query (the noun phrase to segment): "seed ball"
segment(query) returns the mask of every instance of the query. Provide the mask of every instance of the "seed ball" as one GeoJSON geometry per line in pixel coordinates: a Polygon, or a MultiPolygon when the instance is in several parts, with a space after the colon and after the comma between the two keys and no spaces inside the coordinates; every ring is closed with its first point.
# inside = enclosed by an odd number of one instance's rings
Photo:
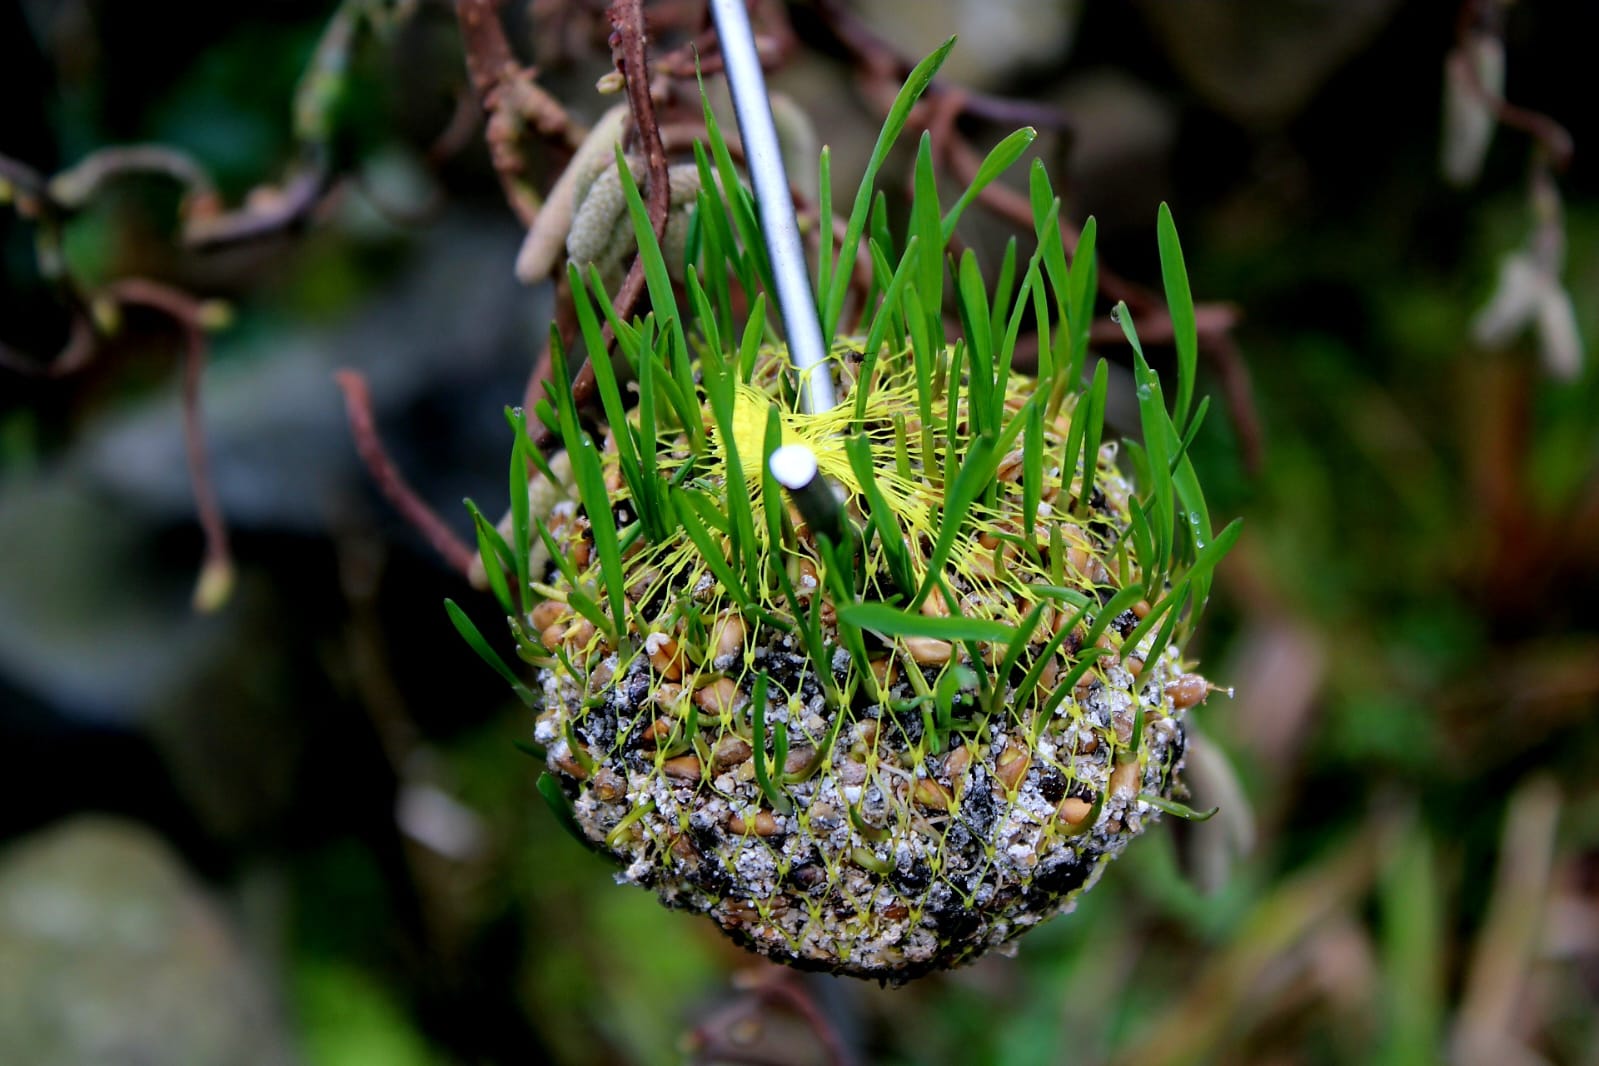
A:
{"type": "MultiPolygon", "coordinates": [[[[688,435],[657,441],[656,468],[664,481],[692,464],[683,481],[734,529],[735,507],[749,504],[756,562],[734,555],[729,531],[701,523],[726,565],[714,568],[682,528],[621,558],[629,624],[618,640],[569,623],[539,670],[537,731],[581,833],[618,862],[618,880],[654,889],[666,905],[706,914],[737,942],[787,965],[894,982],[968,962],[1073,905],[1175,791],[1185,745],[1183,715],[1204,689],[1173,644],[1155,650],[1155,626],[1137,628],[1160,596],[1112,619],[1099,614],[1125,581],[1143,581],[1129,526],[1133,488],[1117,469],[1112,445],[1093,457],[1086,500],[1083,471],[1042,461],[1043,484],[1029,487],[1019,452],[991,479],[995,488],[961,515],[938,591],[915,605],[932,632],[897,634],[850,626],[817,545],[785,502],[782,544],[769,544],[760,460],[768,407],[778,403],[782,353],[767,353],[735,398],[729,441],[702,393],[708,444],[697,453],[688,435]],[[1016,656],[1008,641],[942,639],[933,623],[955,615],[1034,626],[1016,656]],[[736,595],[721,583],[730,571],[748,586],[736,595]],[[1032,518],[1032,546],[1014,536],[1032,518]]],[[[920,578],[940,531],[944,474],[973,449],[965,419],[957,417],[955,449],[947,451],[948,410],[935,403],[936,433],[923,438],[915,378],[905,368],[880,370],[865,411],[875,473],[920,578]]],[[[867,527],[871,506],[837,444],[854,406],[847,393],[837,409],[814,424],[788,414],[782,437],[814,447],[856,527],[867,527]]],[[[561,549],[586,559],[575,590],[553,561],[535,580],[606,605],[604,564],[582,508],[553,534],[561,549]]],[[[856,559],[858,599],[910,601],[915,590],[896,590],[879,532],[856,559]]],[[[1045,456],[1063,455],[1072,397],[1043,426],[1045,456]]],[[[640,515],[623,478],[613,478],[612,511],[640,515]]],[[[1012,411],[1031,397],[1033,383],[1013,375],[1005,400],[1012,411]]],[[[621,460],[608,449],[598,454],[608,476],[621,460]]],[[[842,380],[853,381],[853,354],[843,354],[842,380]]],[[[566,616],[541,608],[538,622],[566,616]]]]}

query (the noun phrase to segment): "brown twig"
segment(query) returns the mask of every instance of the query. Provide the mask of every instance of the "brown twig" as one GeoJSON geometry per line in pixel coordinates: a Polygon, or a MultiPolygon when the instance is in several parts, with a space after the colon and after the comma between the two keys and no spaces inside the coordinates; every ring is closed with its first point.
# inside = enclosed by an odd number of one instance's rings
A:
{"type": "Polygon", "coordinates": [[[539,210],[539,197],[526,185],[520,142],[522,132],[530,126],[544,138],[574,149],[582,142],[584,132],[553,97],[535,82],[534,72],[518,62],[504,31],[499,12],[503,0],[457,0],[455,5],[470,80],[487,120],[485,135],[491,158],[507,202],[524,226],[531,226],[539,210]]]}
{"type": "Polygon", "coordinates": [[[157,175],[167,177],[182,186],[190,204],[217,203],[219,195],[211,175],[192,157],[180,150],[161,145],[138,144],[107,147],[90,152],[70,168],[59,172],[49,180],[48,189],[51,198],[65,208],[75,209],[84,205],[109,183],[133,175],[157,175]]]}
{"type": "Polygon", "coordinates": [[[757,1024],[762,1009],[785,1008],[800,1019],[818,1040],[822,1054],[829,1066],[853,1066],[858,1060],[843,1035],[822,1010],[803,983],[802,976],[771,966],[735,974],[734,984],[743,992],[707,1017],[687,1034],[686,1045],[694,1063],[738,1063],[742,1066],[775,1066],[792,1060],[789,1056],[769,1054],[766,1048],[752,1047],[747,1036],[736,1035],[752,1024],[757,1024]]]}
{"type": "Polygon", "coordinates": [[[386,499],[419,532],[450,567],[464,576],[469,576],[475,553],[421,498],[404,478],[384,447],[376,428],[369,390],[365,377],[357,371],[346,369],[335,372],[334,378],[344,397],[347,415],[359,455],[386,499]]]}
{"type": "Polygon", "coordinates": [[[208,612],[222,606],[232,587],[234,570],[224,518],[211,474],[201,418],[200,386],[208,349],[205,328],[206,309],[202,301],[181,290],[148,279],[124,278],[106,285],[105,294],[124,306],[148,308],[163,314],[181,329],[185,343],[182,367],[182,417],[186,456],[198,517],[205,541],[204,559],[194,595],[195,609],[208,612]]]}
{"type": "Polygon", "coordinates": [[[55,355],[46,361],[38,361],[13,349],[0,340],[0,367],[25,376],[55,379],[66,377],[86,366],[95,354],[99,340],[92,322],[87,314],[75,309],[69,320],[67,339],[55,355]]]}
{"type": "Polygon", "coordinates": [[[213,215],[200,211],[192,212],[184,227],[183,238],[186,245],[197,250],[214,250],[238,244],[252,242],[295,230],[306,223],[334,184],[333,176],[318,152],[312,152],[313,158],[297,167],[281,187],[259,186],[245,207],[234,211],[213,215]]]}
{"type": "MultiPolygon", "coordinates": [[[[837,39],[856,56],[861,65],[863,77],[871,81],[891,84],[890,97],[915,64],[898,52],[839,0],[816,0],[814,7],[837,39]]],[[[1064,134],[1072,132],[1071,118],[1060,109],[1032,101],[997,96],[965,89],[957,90],[936,78],[928,87],[926,95],[934,99],[951,92],[960,92],[962,112],[1002,125],[1018,126],[1029,125],[1064,134]]]]}
{"type": "Polygon", "coordinates": [[[455,101],[450,118],[425,152],[424,158],[430,166],[437,168],[467,148],[483,123],[482,108],[475,94],[462,86],[457,92],[455,101]]]}
{"type": "MultiPolygon", "coordinates": [[[[658,241],[664,236],[670,205],[670,188],[666,155],[650,90],[645,51],[645,32],[642,0],[614,0],[607,13],[613,28],[611,40],[615,65],[623,75],[635,129],[644,152],[648,178],[646,200],[651,226],[658,241]]],[[[615,302],[618,316],[623,322],[629,318],[645,287],[644,267],[641,257],[635,257],[615,302]]]]}
{"type": "Polygon", "coordinates": [[[1463,83],[1487,105],[1500,123],[1523,132],[1534,140],[1557,172],[1565,172],[1575,151],[1573,137],[1564,126],[1549,115],[1512,104],[1483,84],[1476,67],[1470,60],[1472,36],[1485,34],[1495,38],[1502,37],[1503,5],[1496,0],[1464,0],[1457,21],[1457,44],[1447,61],[1463,79],[1463,83]]]}
{"type": "MultiPolygon", "coordinates": [[[[623,76],[635,130],[644,152],[647,171],[646,203],[651,225],[657,240],[664,236],[670,207],[670,187],[666,154],[651,93],[645,49],[645,26],[641,0],[615,0],[608,8],[614,63],[623,76]]],[[[646,282],[642,258],[635,256],[614,302],[618,319],[626,321],[643,295],[646,282]]],[[[572,383],[574,397],[580,406],[592,399],[596,380],[589,360],[607,355],[591,351],[572,383]]],[[[534,442],[543,448],[552,445],[553,434],[541,423],[534,424],[534,442]]],[[[607,345],[614,339],[608,322],[602,331],[607,345]]]]}

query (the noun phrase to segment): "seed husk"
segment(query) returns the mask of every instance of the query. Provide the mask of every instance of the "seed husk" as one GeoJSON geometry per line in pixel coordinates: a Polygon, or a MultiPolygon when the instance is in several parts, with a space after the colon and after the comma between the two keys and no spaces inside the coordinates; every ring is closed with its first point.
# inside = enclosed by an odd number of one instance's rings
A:
{"type": "Polygon", "coordinates": [[[662,772],[668,776],[679,780],[696,781],[700,780],[702,776],[701,762],[696,754],[685,754],[664,761],[661,766],[662,772]]]}
{"type": "Polygon", "coordinates": [[[760,810],[749,821],[737,815],[730,816],[728,823],[728,830],[735,835],[747,835],[751,833],[763,837],[771,837],[779,832],[779,824],[772,811],[760,810]]]}
{"type": "Polygon", "coordinates": [[[742,763],[750,758],[752,751],[750,744],[737,735],[727,735],[718,740],[713,751],[713,765],[719,770],[742,763]]]}
{"type": "Polygon", "coordinates": [[[653,636],[646,642],[651,666],[657,677],[671,681],[676,681],[682,677],[683,667],[681,650],[677,640],[670,635],[653,636]]]}
{"type": "Polygon", "coordinates": [[[950,809],[953,798],[948,788],[930,778],[922,778],[917,780],[912,792],[913,799],[920,805],[937,810],[946,811],[950,809]]]}
{"type": "Polygon", "coordinates": [[[732,712],[743,697],[735,680],[724,677],[712,681],[696,690],[694,697],[696,704],[705,712],[719,715],[732,712]]]}
{"type": "Polygon", "coordinates": [[[1008,792],[1014,792],[1026,775],[1031,763],[1031,756],[1028,750],[1012,741],[1001,753],[995,762],[995,775],[1008,792]]]}
{"type": "Polygon", "coordinates": [[[1057,816],[1062,822],[1073,826],[1080,825],[1089,815],[1092,811],[1092,804],[1082,798],[1074,796],[1068,796],[1062,800],[1057,810],[1057,816]]]}
{"type": "Polygon", "coordinates": [[[553,599],[547,599],[539,603],[532,609],[530,618],[533,628],[541,633],[571,615],[571,609],[566,603],[553,599]]]}
{"type": "Polygon", "coordinates": [[[932,638],[916,637],[906,637],[902,642],[907,652],[914,661],[921,665],[938,665],[948,662],[953,654],[953,645],[949,642],[932,638]]]}
{"type": "Polygon", "coordinates": [[[1211,690],[1211,685],[1206,679],[1196,674],[1182,674],[1166,686],[1166,694],[1172,699],[1174,707],[1179,710],[1186,710],[1204,701],[1211,690]]]}

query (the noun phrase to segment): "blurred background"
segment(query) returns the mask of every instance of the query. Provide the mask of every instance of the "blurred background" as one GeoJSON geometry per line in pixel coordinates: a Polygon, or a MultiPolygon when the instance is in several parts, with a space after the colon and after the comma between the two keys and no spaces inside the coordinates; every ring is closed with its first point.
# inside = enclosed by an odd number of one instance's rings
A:
{"type": "MultiPolygon", "coordinates": [[[[1097,216],[1103,265],[1134,291],[1160,285],[1153,223],[1162,198],[1177,214],[1196,298],[1216,308],[1200,366],[1213,409],[1194,447],[1215,516],[1247,523],[1189,652],[1237,698],[1212,697],[1194,719],[1232,762],[1256,833],[1252,853],[1235,857],[1227,835],[1158,827],[1113,865],[1077,911],[1020,940],[1018,953],[897,989],[779,972],[730,946],[707,921],[663,909],[565,836],[535,792],[529,715],[451,630],[441,599],[490,608],[379,495],[358,456],[333,372],[358,369],[398,469],[463,537],[466,495],[500,513],[509,443],[502,408],[520,401],[557,301],[511,272],[524,229],[491,160],[451,5],[423,0],[121,3],[104,0],[0,2],[0,870],[0,1063],[815,1063],[1599,1063],[1599,376],[1581,339],[1599,336],[1599,147],[1579,5],[1300,0],[894,0],[756,5],[757,24],[780,51],[771,80],[811,115],[847,197],[877,135],[885,71],[867,45],[912,59],[961,34],[940,84],[978,102],[949,110],[942,135],[981,149],[1028,121],[1073,219],[1097,216]],[[186,381],[194,393],[227,554],[201,531],[184,432],[186,381]]],[[[509,44],[575,127],[603,112],[595,81],[612,68],[602,5],[584,0],[504,4],[509,44]]],[[[571,151],[527,114],[507,120],[526,189],[548,190],[571,151]]],[[[704,19],[698,0],[645,4],[663,42],[690,40],[704,19]]],[[[993,269],[1011,223],[974,211],[960,232],[993,269]]],[[[898,206],[910,169],[900,153],[880,183],[898,206]]]]}

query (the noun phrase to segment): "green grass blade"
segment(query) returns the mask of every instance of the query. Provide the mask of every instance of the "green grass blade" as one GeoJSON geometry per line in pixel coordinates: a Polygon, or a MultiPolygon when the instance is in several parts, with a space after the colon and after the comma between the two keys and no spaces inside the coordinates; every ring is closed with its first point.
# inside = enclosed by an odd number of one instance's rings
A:
{"type": "Polygon", "coordinates": [[[754,609],[755,601],[726,559],[703,520],[705,516],[703,510],[695,506],[695,494],[690,490],[675,488],[672,491],[682,528],[698,551],[701,559],[728,593],[743,609],[754,609]]]}
{"type": "Polygon", "coordinates": [[[610,606],[611,625],[604,627],[615,636],[625,634],[627,627],[620,549],[608,492],[605,487],[601,461],[591,438],[580,428],[570,383],[561,374],[562,386],[555,388],[562,439],[566,447],[579,497],[588,518],[610,606]]]}
{"type": "Polygon", "coordinates": [[[925,327],[932,340],[933,350],[941,349],[944,343],[942,308],[945,280],[944,251],[946,243],[942,236],[936,175],[932,160],[930,132],[924,131],[918,145],[913,180],[913,198],[910,221],[910,233],[918,238],[924,251],[918,267],[917,288],[925,320],[925,327]]]}
{"type": "Polygon", "coordinates": [[[466,500],[466,504],[473,519],[479,552],[491,590],[496,600],[507,615],[517,615],[517,609],[506,580],[506,569],[518,574],[526,570],[526,555],[520,570],[516,568],[502,537],[471,500],[466,500]]]}
{"type": "Polygon", "coordinates": [[[1059,223],[1060,201],[1054,195],[1045,165],[1042,161],[1035,159],[1029,171],[1029,197],[1038,247],[1042,255],[1046,274],[1055,303],[1057,316],[1065,323],[1071,312],[1071,277],[1063,246],[1059,238],[1059,223]],[[1046,239],[1046,234],[1053,229],[1057,239],[1046,239]]]}
{"type": "Polygon", "coordinates": [[[519,680],[499,655],[488,643],[472,621],[453,600],[445,599],[446,611],[456,630],[471,648],[508,683],[519,699],[527,706],[533,706],[534,700],[531,690],[519,680]]]}
{"type": "Polygon", "coordinates": [[[933,588],[959,532],[961,519],[993,476],[998,457],[993,438],[982,437],[973,441],[952,484],[946,486],[944,516],[934,550],[929,557],[922,585],[910,607],[913,611],[919,608],[933,588]]]}
{"type": "Polygon", "coordinates": [[[533,524],[535,532],[539,537],[551,559],[553,560],[569,588],[576,588],[579,582],[575,568],[551,533],[543,520],[535,519],[533,524]]]}
{"type": "Polygon", "coordinates": [[[985,285],[973,252],[968,248],[961,258],[958,274],[958,306],[967,344],[970,366],[967,376],[969,394],[968,415],[974,436],[989,433],[997,434],[1003,421],[1003,395],[996,392],[994,369],[994,339],[990,330],[991,319],[985,285]]]}
{"type": "Polygon", "coordinates": [[[1064,620],[1053,635],[1044,645],[1019,684],[1015,688],[1009,698],[1011,705],[1019,708],[1027,705],[1034,691],[1041,681],[1042,675],[1048,664],[1084,617],[1086,603],[1064,620]]]}
{"type": "Polygon", "coordinates": [[[701,81],[700,89],[703,115],[712,154],[720,181],[722,197],[743,249],[744,271],[744,285],[747,297],[752,299],[756,291],[755,280],[759,279],[760,286],[770,292],[773,286],[763,231],[758,222],[754,202],[741,181],[701,81]]]}
{"type": "Polygon", "coordinates": [[[1037,132],[1033,127],[1024,127],[1013,132],[993,148],[980,165],[969,186],[942,220],[942,237],[945,244],[949,241],[962,214],[981,193],[988,186],[1019,160],[1036,138],[1037,132]]]}
{"type": "MultiPolygon", "coordinates": [[[[792,810],[792,805],[786,794],[778,786],[768,768],[768,757],[766,751],[766,706],[769,683],[768,673],[763,670],[757,673],[752,694],[752,732],[751,749],[757,783],[768,802],[778,812],[786,814],[792,810]]],[[[777,776],[783,773],[782,763],[774,760],[777,776]]]]}
{"type": "Polygon", "coordinates": [[[1088,512],[1098,471],[1099,455],[1104,426],[1104,417],[1108,394],[1108,366],[1102,359],[1096,366],[1091,385],[1074,410],[1071,432],[1068,441],[1068,460],[1070,465],[1063,470],[1063,478],[1069,478],[1076,468],[1078,456],[1070,447],[1070,436],[1076,436],[1080,442],[1082,469],[1082,488],[1077,500],[1077,510],[1080,515],[1088,512]],[[1078,434],[1079,419],[1083,430],[1078,434]]]}
{"type": "Polygon", "coordinates": [[[638,252],[643,262],[647,288],[653,309],[658,317],[670,317],[669,328],[674,332],[681,351],[686,349],[681,315],[677,313],[676,303],[669,272],[659,243],[655,236],[644,202],[618,143],[615,147],[616,163],[638,246],[638,252]]]}
{"type": "Polygon", "coordinates": [[[1034,747],[1062,702],[1071,694],[1082,677],[1101,658],[1111,653],[1105,649],[1097,647],[1087,647],[1081,651],[1073,665],[1059,677],[1035,720],[1032,738],[1034,747]]]}
{"type": "MultiPolygon", "coordinates": [[[[590,358],[590,364],[595,377],[595,390],[598,394],[617,448],[621,473],[651,541],[658,541],[664,534],[643,475],[638,447],[627,419],[623,401],[623,394],[604,344],[599,323],[576,265],[569,263],[568,269],[574,307],[590,358]]],[[[649,352],[640,352],[639,365],[649,360],[649,352]]],[[[652,438],[645,448],[654,451],[654,443],[652,438]]]]}
{"type": "Polygon", "coordinates": [[[1157,233],[1163,284],[1172,323],[1177,360],[1177,390],[1173,421],[1180,435],[1184,429],[1192,400],[1197,366],[1197,329],[1192,295],[1181,246],[1169,205],[1162,201],[1158,210],[1157,233]]]}
{"type": "Polygon", "coordinates": [[[818,275],[816,293],[818,318],[825,314],[825,300],[831,286],[831,278],[834,267],[833,251],[831,152],[830,147],[825,145],[821,148],[818,160],[818,275]]]}
{"type": "Polygon", "coordinates": [[[837,606],[838,616],[851,625],[887,636],[902,637],[919,637],[949,641],[968,641],[1010,642],[1015,635],[1015,627],[999,621],[955,615],[945,616],[929,616],[880,603],[851,603],[837,606]]]}
{"type": "Polygon", "coordinates": [[[916,586],[908,549],[905,543],[900,525],[876,481],[869,443],[864,435],[857,434],[846,441],[846,449],[849,460],[867,500],[868,517],[880,543],[891,580],[907,598],[915,593],[916,586]]]}
{"type": "Polygon", "coordinates": [[[1038,404],[1029,404],[1025,416],[1023,455],[1023,508],[1022,519],[1023,541],[1029,553],[1036,557],[1037,552],[1034,532],[1042,496],[1045,451],[1043,431],[1043,407],[1038,404]]]}
{"type": "Polygon", "coordinates": [[[953,36],[915,67],[897,95],[884,122],[859,186],[838,254],[838,265],[833,275],[822,324],[824,337],[831,348],[846,297],[849,280],[872,200],[877,174],[902,130],[916,101],[924,92],[955,43],[953,36]]]}
{"type": "Polygon", "coordinates": [[[1079,379],[1086,361],[1092,325],[1097,285],[1097,264],[1096,255],[1097,221],[1090,215],[1083,224],[1072,260],[1068,290],[1069,302],[1067,311],[1070,341],[1070,355],[1066,365],[1070,380],[1074,383],[1079,379]]]}
{"type": "Polygon", "coordinates": [[[1084,647],[1092,647],[1115,620],[1143,598],[1144,590],[1135,584],[1121,589],[1102,605],[1083,640],[1084,647]]]}
{"type": "Polygon", "coordinates": [[[990,292],[991,311],[988,327],[991,336],[997,338],[1003,336],[1016,294],[1017,250],[1019,244],[1013,235],[1007,240],[1002,258],[1000,272],[990,292]]]}
{"type": "Polygon", "coordinates": [[[530,591],[528,570],[531,540],[529,506],[529,474],[527,456],[533,450],[528,441],[524,414],[507,407],[506,415],[512,426],[514,438],[509,477],[510,507],[514,555],[514,571],[518,582],[515,600],[524,614],[527,610],[530,591]]]}

